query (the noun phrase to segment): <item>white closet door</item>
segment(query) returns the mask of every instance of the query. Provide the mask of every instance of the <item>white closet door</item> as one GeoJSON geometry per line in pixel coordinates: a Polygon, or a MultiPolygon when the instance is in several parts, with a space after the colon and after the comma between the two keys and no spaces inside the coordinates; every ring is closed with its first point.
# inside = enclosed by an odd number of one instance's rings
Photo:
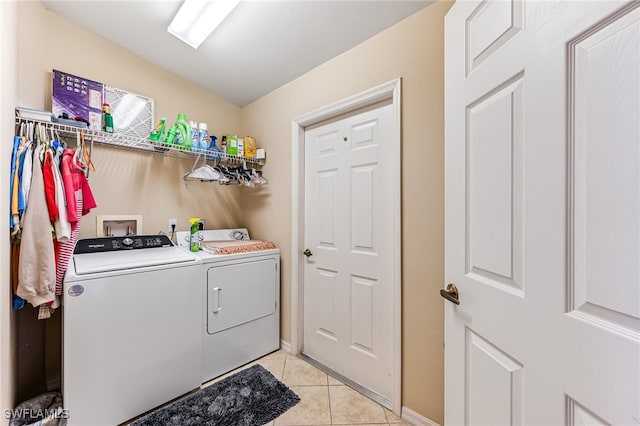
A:
{"type": "Polygon", "coordinates": [[[392,179],[395,166],[385,154],[385,147],[392,137],[392,105],[388,103],[308,130],[305,134],[306,228],[306,246],[312,254],[306,259],[304,274],[304,353],[390,402],[393,390],[393,337],[392,333],[393,311],[388,304],[393,298],[393,207],[389,201],[392,197],[393,185],[399,184],[392,179]]]}
{"type": "Polygon", "coordinates": [[[445,280],[458,286],[460,305],[445,302],[445,422],[449,425],[614,425],[638,424],[640,417],[640,18],[640,2],[592,2],[484,1],[455,3],[446,17],[445,45],[446,93],[446,181],[445,280]]]}

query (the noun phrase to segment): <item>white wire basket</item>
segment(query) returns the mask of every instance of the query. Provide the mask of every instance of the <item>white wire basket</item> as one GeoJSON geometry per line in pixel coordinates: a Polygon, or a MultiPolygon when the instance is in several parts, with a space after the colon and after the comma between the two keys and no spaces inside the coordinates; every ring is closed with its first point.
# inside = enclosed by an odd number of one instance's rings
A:
{"type": "Polygon", "coordinates": [[[109,103],[114,124],[115,130],[122,135],[134,138],[148,138],[154,126],[154,99],[148,97],[105,85],[105,102],[109,103]]]}

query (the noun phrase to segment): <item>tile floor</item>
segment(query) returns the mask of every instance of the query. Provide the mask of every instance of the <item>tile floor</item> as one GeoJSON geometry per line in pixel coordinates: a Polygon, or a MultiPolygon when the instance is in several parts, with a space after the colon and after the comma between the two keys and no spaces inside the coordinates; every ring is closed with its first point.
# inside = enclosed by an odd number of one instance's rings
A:
{"type": "MultiPolygon", "coordinates": [[[[241,368],[246,368],[257,363],[261,365],[295,392],[302,399],[298,404],[266,426],[341,425],[356,425],[360,426],[377,425],[408,425],[410,424],[398,417],[394,413],[304,361],[283,351],[279,350],[241,368]]],[[[238,371],[236,370],[207,383],[204,387],[238,371]]]]}

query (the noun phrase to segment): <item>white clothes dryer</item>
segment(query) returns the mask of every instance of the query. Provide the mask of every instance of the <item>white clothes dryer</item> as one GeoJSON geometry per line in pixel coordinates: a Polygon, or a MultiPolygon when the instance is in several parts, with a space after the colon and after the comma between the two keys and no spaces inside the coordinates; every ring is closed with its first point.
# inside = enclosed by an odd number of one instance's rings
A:
{"type": "MultiPolygon", "coordinates": [[[[203,249],[195,253],[202,261],[202,305],[203,309],[202,324],[202,383],[210,380],[276,350],[280,347],[280,251],[276,248],[232,254],[214,254],[203,249]]],[[[244,228],[199,231],[201,241],[245,240],[249,244],[249,232],[244,228]]],[[[178,232],[176,236],[179,247],[189,251],[190,232],[178,232]]]]}

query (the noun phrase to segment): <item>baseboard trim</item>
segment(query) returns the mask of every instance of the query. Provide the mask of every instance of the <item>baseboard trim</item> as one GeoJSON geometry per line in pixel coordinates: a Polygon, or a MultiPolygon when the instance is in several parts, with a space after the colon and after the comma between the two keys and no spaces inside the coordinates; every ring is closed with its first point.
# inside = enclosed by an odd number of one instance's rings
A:
{"type": "Polygon", "coordinates": [[[402,407],[401,415],[402,419],[403,419],[414,425],[419,426],[441,426],[437,422],[433,421],[429,418],[425,417],[411,409],[405,406],[402,407]]]}
{"type": "Polygon", "coordinates": [[[280,348],[290,354],[293,354],[292,349],[292,347],[290,343],[283,340],[281,340],[280,343],[280,348]]]}

